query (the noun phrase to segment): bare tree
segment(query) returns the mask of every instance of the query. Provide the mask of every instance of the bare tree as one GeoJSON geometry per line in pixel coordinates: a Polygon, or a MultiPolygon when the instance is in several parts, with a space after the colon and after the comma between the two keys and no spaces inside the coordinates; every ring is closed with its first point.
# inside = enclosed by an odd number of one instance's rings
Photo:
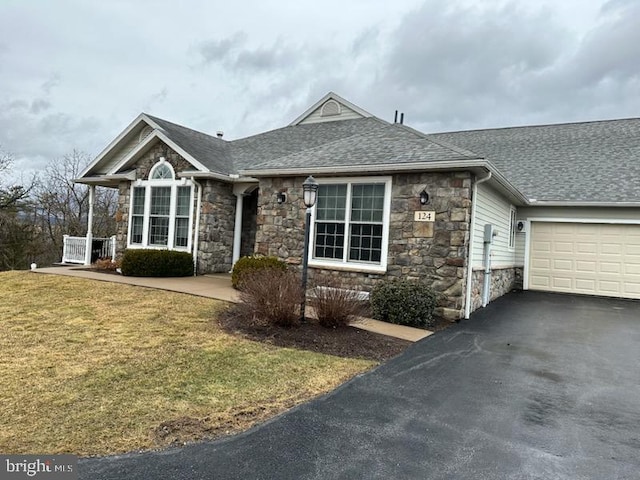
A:
{"type": "MultiPolygon", "coordinates": [[[[89,155],[73,149],[73,152],[53,161],[46,166],[43,172],[43,176],[36,190],[35,201],[39,210],[38,216],[51,244],[55,251],[61,253],[62,247],[63,235],[82,236],[86,234],[87,230],[89,207],[89,186],[73,182],[90,160],[89,155]]],[[[97,186],[94,202],[94,212],[93,235],[97,237],[106,237],[115,234],[115,221],[114,217],[117,206],[117,190],[97,186]]]]}
{"type": "MultiPolygon", "coordinates": [[[[0,210],[5,210],[16,206],[21,201],[27,198],[35,185],[35,177],[28,186],[20,185],[16,184],[12,185],[5,185],[4,182],[0,183],[0,210]]],[[[13,158],[11,154],[2,150],[0,145],[0,179],[4,179],[4,175],[11,171],[13,164],[13,158]]]]}
{"type": "Polygon", "coordinates": [[[11,173],[13,165],[13,157],[8,153],[0,149],[0,271],[11,269],[22,269],[27,268],[37,255],[42,243],[41,232],[31,223],[26,213],[28,209],[30,194],[36,183],[35,175],[27,186],[17,184],[9,185],[5,182],[6,175],[11,173]]]}

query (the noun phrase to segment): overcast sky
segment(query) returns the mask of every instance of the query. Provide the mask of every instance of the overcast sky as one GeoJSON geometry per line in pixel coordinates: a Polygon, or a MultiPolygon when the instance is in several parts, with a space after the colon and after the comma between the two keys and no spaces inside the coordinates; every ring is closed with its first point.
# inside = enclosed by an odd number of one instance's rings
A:
{"type": "Polygon", "coordinates": [[[331,90],[377,116],[392,122],[395,109],[405,112],[405,123],[425,132],[430,132],[640,116],[640,0],[251,0],[182,0],[0,0],[0,147],[14,156],[18,173],[41,169],[47,162],[77,148],[94,157],[142,111],[208,133],[223,130],[229,140],[284,126],[331,90]]]}

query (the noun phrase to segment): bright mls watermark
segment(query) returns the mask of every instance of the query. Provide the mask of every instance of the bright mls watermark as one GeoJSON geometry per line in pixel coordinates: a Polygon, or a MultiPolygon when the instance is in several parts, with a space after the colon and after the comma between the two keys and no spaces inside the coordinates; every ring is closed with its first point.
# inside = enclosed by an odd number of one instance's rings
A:
{"type": "Polygon", "coordinates": [[[78,476],[77,469],[78,457],[73,455],[0,455],[0,480],[22,480],[26,479],[49,480],[77,480],[78,476]]]}

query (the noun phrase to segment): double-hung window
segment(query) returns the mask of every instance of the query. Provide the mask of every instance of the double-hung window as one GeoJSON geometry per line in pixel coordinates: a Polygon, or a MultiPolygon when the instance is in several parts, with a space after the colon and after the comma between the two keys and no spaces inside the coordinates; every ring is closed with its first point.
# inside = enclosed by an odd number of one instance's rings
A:
{"type": "Polygon", "coordinates": [[[129,235],[129,247],[156,247],[174,249],[189,249],[192,225],[193,207],[193,188],[190,181],[182,180],[176,180],[172,167],[166,162],[162,160],[152,168],[148,180],[138,181],[132,186],[131,195],[131,209],[129,235]]]}
{"type": "Polygon", "coordinates": [[[346,179],[342,181],[326,181],[320,183],[314,217],[312,246],[310,253],[310,261],[312,265],[341,267],[354,270],[373,271],[382,271],[386,270],[391,181],[387,177],[379,179],[346,179]]]}

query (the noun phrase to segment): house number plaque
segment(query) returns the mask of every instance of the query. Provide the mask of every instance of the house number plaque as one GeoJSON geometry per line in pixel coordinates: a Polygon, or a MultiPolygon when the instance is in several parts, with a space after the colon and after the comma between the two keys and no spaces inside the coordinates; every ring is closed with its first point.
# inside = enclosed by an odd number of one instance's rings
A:
{"type": "Polygon", "coordinates": [[[417,222],[434,222],[435,220],[435,212],[433,211],[415,211],[414,214],[414,221],[417,222]]]}

